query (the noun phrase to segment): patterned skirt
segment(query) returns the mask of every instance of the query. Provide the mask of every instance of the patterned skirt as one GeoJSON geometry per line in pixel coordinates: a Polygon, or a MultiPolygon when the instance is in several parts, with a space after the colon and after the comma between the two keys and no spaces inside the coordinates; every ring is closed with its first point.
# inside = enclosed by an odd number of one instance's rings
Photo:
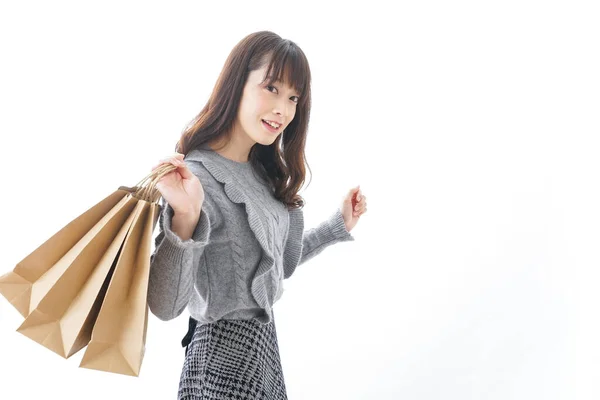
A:
{"type": "Polygon", "coordinates": [[[281,363],[274,320],[267,324],[262,324],[255,320],[220,320],[207,324],[199,324],[191,318],[188,334],[181,343],[186,349],[186,355],[179,385],[178,400],[211,399],[238,399],[287,400],[286,390],[281,363]]]}

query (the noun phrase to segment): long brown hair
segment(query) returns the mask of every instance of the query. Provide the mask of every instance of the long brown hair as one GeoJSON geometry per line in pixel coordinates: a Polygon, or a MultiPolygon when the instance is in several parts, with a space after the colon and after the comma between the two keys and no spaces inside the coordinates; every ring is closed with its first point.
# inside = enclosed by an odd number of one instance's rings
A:
{"type": "Polygon", "coordinates": [[[292,86],[298,93],[299,97],[294,118],[271,145],[267,146],[256,143],[249,152],[249,161],[254,169],[268,182],[275,197],[284,203],[290,209],[304,207],[305,200],[297,193],[305,181],[305,163],[308,167],[305,155],[305,145],[311,105],[311,77],[309,65],[305,55],[298,45],[270,31],[259,31],[251,34],[242,39],[233,49],[229,55],[219,76],[208,101],[198,115],[188,124],[176,146],[176,151],[185,155],[192,150],[201,147],[210,142],[227,142],[237,115],[240,100],[249,72],[262,68],[268,62],[267,74],[268,84],[280,80],[292,86]]]}

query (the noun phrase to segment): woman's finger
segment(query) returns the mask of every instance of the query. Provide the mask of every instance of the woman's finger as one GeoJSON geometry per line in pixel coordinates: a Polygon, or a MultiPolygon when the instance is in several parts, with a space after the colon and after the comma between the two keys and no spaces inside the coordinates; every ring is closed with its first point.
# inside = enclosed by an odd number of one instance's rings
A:
{"type": "Polygon", "coordinates": [[[158,164],[157,164],[152,167],[152,171],[164,164],[171,164],[178,167],[184,166],[186,164],[182,161],[184,160],[175,154],[174,156],[166,158],[160,160],[158,164]]]}

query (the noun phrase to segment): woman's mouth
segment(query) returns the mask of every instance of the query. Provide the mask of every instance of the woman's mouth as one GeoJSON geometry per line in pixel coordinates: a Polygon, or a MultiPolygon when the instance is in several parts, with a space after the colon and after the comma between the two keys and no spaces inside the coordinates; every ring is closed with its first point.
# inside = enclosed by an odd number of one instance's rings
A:
{"type": "Polygon", "coordinates": [[[264,127],[271,133],[276,133],[278,132],[281,125],[278,124],[274,122],[269,123],[265,120],[261,120],[264,127]]]}

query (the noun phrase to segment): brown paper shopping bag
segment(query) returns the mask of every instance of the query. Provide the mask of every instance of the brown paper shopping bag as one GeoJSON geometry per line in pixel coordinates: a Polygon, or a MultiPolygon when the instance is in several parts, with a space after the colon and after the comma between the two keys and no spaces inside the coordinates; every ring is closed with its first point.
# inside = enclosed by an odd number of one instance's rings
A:
{"type": "MultiPolygon", "coordinates": [[[[158,218],[160,193],[154,188],[159,179],[176,168],[170,164],[159,167],[132,188],[122,186],[115,192],[67,225],[17,265],[13,271],[0,277],[0,291],[26,318],[18,331],[66,358],[83,348],[89,342],[94,325],[112,277],[121,257],[126,239],[135,223],[139,225],[139,212],[146,207],[153,211],[144,215],[152,218],[146,229],[150,229],[137,239],[129,239],[130,247],[146,248],[152,241],[151,236],[158,218]]],[[[145,263],[141,260],[135,265],[129,262],[121,262],[121,270],[131,270],[145,263]]],[[[145,327],[140,337],[145,344],[145,327]]],[[[142,276],[141,285],[147,285],[147,279],[142,276]]],[[[142,268],[149,268],[150,253],[147,249],[148,266],[142,268]]]]}
{"type": "Polygon", "coordinates": [[[50,288],[17,330],[21,333],[65,358],[69,357],[89,343],[92,328],[109,279],[112,273],[111,268],[115,261],[134,218],[133,212],[139,200],[128,194],[112,209],[62,258],[68,258],[67,267],[56,271],[60,263],[55,264],[46,274],[47,276],[53,273],[56,277],[49,279],[50,288]],[[70,252],[75,255],[70,257],[70,252]]]}
{"type": "Polygon", "coordinates": [[[151,252],[152,234],[160,210],[158,204],[141,201],[137,204],[133,224],[126,237],[97,319],[92,332],[92,337],[81,362],[80,367],[134,376],[139,376],[145,349],[148,315],[147,295],[151,252]]]}
{"type": "Polygon", "coordinates": [[[50,289],[62,273],[68,268],[70,264],[80,253],[107,221],[104,217],[116,207],[121,207],[122,203],[130,192],[124,189],[120,188],[69,223],[16,265],[12,271],[0,277],[0,292],[24,317],[28,316],[50,289]]]}

